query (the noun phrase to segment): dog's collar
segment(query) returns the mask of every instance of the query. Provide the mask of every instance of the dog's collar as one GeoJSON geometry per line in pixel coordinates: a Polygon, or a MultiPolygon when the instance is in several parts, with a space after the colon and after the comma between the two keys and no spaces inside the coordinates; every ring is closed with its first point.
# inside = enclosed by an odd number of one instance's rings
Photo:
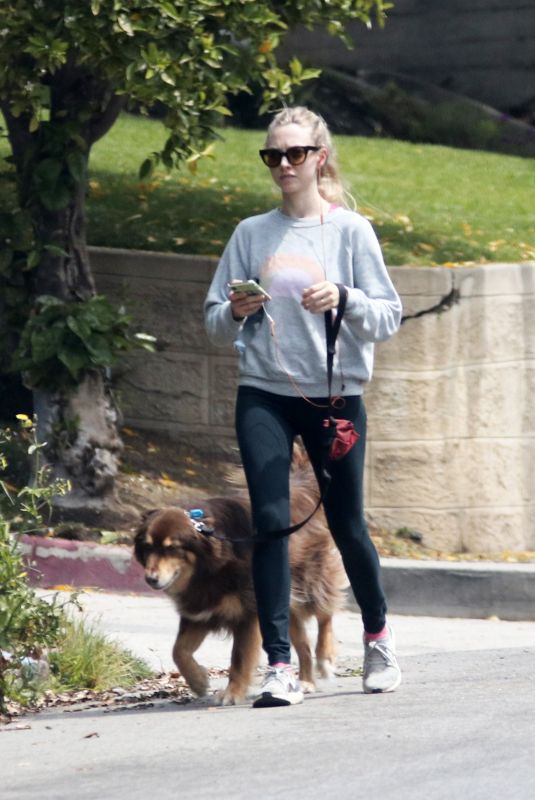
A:
{"type": "Polygon", "coordinates": [[[194,508],[187,512],[195,528],[198,532],[203,534],[209,536],[214,533],[214,528],[207,525],[202,521],[205,515],[204,510],[199,508],[194,508]]]}

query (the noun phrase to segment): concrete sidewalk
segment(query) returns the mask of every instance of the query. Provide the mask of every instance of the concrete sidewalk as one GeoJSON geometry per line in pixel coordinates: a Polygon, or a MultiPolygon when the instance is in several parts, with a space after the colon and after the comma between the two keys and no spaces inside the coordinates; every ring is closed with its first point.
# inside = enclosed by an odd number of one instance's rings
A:
{"type": "MultiPolygon", "coordinates": [[[[487,562],[451,562],[396,559],[382,559],[384,584],[390,611],[396,614],[422,615],[433,617],[482,618],[496,617],[506,620],[535,620],[535,563],[515,564],[487,562]]],[[[22,535],[21,542],[29,568],[30,581],[35,585],[43,588],[62,585],[84,588],[89,587],[114,592],[119,591],[140,594],[153,594],[144,581],[143,571],[133,557],[131,547],[88,543],[22,535]]],[[[356,610],[352,595],[348,595],[349,606],[356,610]]]]}

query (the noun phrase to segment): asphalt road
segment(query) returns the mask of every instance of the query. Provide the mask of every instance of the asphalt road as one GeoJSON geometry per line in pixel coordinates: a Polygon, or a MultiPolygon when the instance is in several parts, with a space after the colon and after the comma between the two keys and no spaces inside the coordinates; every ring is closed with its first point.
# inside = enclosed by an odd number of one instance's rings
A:
{"type": "MultiPolygon", "coordinates": [[[[143,710],[88,710],[75,713],[56,710],[25,718],[27,730],[5,729],[0,733],[1,797],[10,800],[64,800],[162,798],[246,800],[380,798],[396,800],[480,800],[522,800],[535,797],[535,623],[413,617],[393,617],[404,681],[397,692],[387,695],[363,695],[358,677],[337,677],[301,705],[289,708],[252,710],[249,705],[220,709],[198,701],[182,707],[165,700],[143,710]]],[[[163,598],[87,595],[85,601],[89,614],[136,652],[167,668],[176,622],[174,614],[163,598]]],[[[348,612],[335,620],[342,666],[357,666],[361,660],[358,615],[348,612]]],[[[200,660],[211,666],[221,666],[227,659],[229,642],[210,640],[200,653],[200,660]]]]}

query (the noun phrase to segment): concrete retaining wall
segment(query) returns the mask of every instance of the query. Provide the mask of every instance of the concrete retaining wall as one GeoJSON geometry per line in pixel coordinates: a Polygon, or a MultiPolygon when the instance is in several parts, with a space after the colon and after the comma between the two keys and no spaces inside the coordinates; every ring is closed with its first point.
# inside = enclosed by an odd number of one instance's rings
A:
{"type": "MultiPolygon", "coordinates": [[[[450,551],[535,550],[535,264],[483,266],[471,269],[423,268],[390,268],[391,275],[403,301],[406,318],[398,336],[377,347],[374,379],[366,392],[369,425],[366,483],[367,514],[378,524],[395,530],[405,526],[423,533],[425,545],[450,551]]],[[[124,298],[143,330],[157,335],[165,348],[155,355],[136,354],[115,378],[126,424],[168,432],[170,436],[206,449],[218,448],[236,459],[233,416],[237,369],[233,350],[212,348],[205,337],[201,307],[216,263],[215,259],[100,249],[92,249],[91,258],[100,292],[124,298]]]]}
{"type": "Polygon", "coordinates": [[[295,54],[304,61],[317,65],[402,73],[468,96],[503,110],[507,110],[532,100],[535,63],[533,40],[535,33],[535,4],[529,0],[443,0],[437,3],[426,0],[395,0],[383,30],[376,25],[369,31],[360,23],[349,24],[347,28],[354,42],[354,49],[348,50],[343,43],[323,30],[309,31],[302,26],[292,31],[281,49],[281,59],[295,54]]]}

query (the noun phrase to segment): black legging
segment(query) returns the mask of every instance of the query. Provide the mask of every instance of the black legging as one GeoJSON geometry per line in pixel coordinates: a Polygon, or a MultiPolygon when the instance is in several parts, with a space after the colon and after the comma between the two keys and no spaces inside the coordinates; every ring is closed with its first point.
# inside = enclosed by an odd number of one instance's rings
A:
{"type": "MultiPolygon", "coordinates": [[[[259,534],[289,527],[289,477],[294,437],[300,434],[317,476],[321,476],[321,426],[327,409],[315,407],[300,397],[281,396],[243,385],[239,388],[236,408],[236,431],[252,505],[254,523],[259,534]]],[[[333,416],[351,420],[360,435],[359,440],[347,455],[338,461],[330,462],[331,483],[324,501],[324,508],[329,528],[339,550],[367,632],[378,633],[385,625],[386,603],[380,580],[380,565],[375,547],[369,536],[363,510],[363,478],[366,432],[366,413],[361,396],[344,397],[344,406],[334,412],[333,416]]],[[[253,577],[263,643],[270,664],[290,661],[289,621],[290,572],[288,554],[288,537],[255,545],[253,553],[253,577]]],[[[326,403],[325,398],[310,398],[319,403],[326,403]]]]}

